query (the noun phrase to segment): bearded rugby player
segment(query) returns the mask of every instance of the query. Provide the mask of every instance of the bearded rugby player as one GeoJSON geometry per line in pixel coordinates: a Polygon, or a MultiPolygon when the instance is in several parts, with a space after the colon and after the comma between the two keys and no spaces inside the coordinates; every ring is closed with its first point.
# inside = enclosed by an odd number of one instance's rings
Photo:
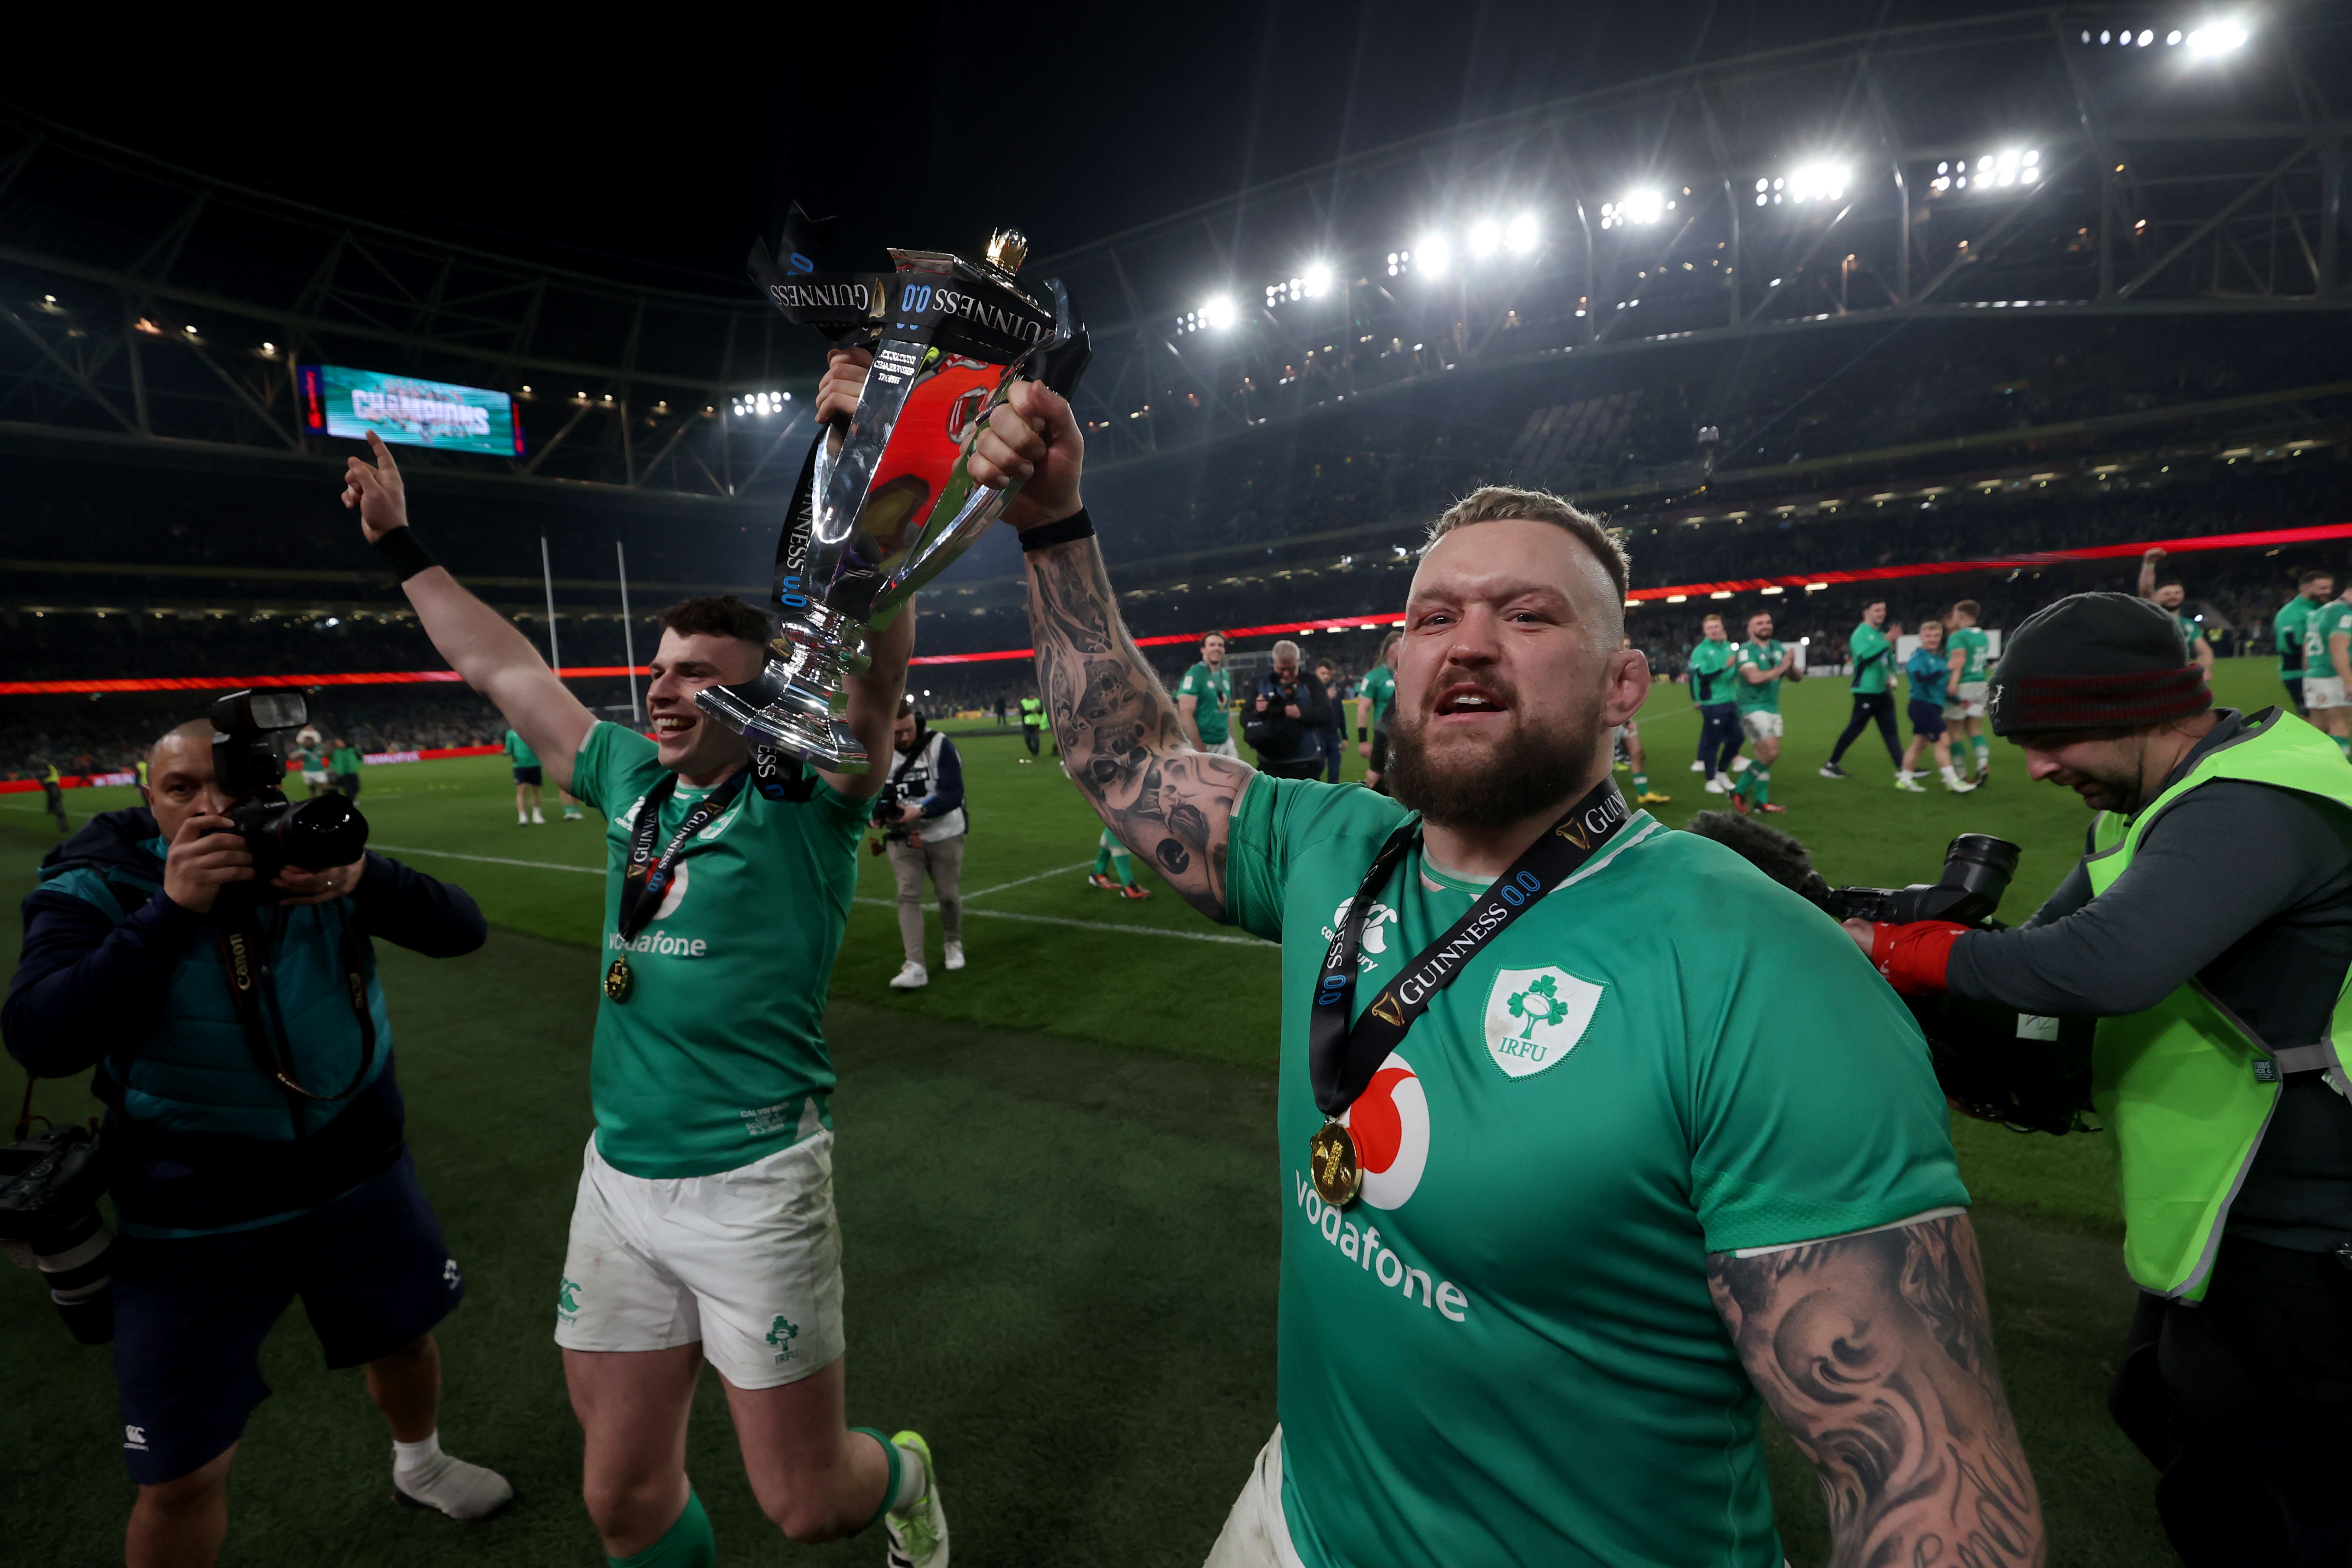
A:
{"type": "Polygon", "coordinates": [[[1278,1422],[1209,1558],[1212,1568],[1385,1568],[1426,1563],[1780,1564],[1759,1440],[1760,1394],[1820,1468],[1841,1562],[2041,1563],[2041,1507],[1998,1374],[1977,1252],[1938,1089],[1910,1016],[1828,919],[1714,844],[1669,830],[1615,794],[1607,740],[1649,689],[1646,658],[1621,647],[1625,558],[1594,521],[1556,497],[1490,487],[1446,513],[1415,574],[1399,658],[1388,799],[1356,786],[1274,778],[1190,745],[1176,709],[1123,626],[1079,490],[1083,442],[1066,402],[1024,385],[974,446],[971,471],[982,483],[1026,482],[1005,520],[1022,534],[1041,689],[1073,778],[1108,826],[1202,912],[1283,943],[1278,1422]],[[1356,942],[1367,920],[1388,925],[1379,957],[1356,942]]]}
{"type": "MultiPolygon", "coordinates": [[[[832,1189],[832,1067],[821,1026],[830,970],[845,930],[861,837],[886,773],[818,773],[797,801],[751,788],[747,742],[705,719],[693,700],[703,686],[748,681],[763,664],[767,616],[735,599],[688,599],[667,610],[647,696],[653,738],[593,717],[507,619],[467,591],[415,541],[393,455],[373,436],[376,465],[351,459],[344,499],[392,566],[437,649],[527,740],[553,782],[607,816],[606,970],[590,1068],[596,1131],[588,1143],[557,1303],[557,1334],[572,1402],[585,1432],[583,1493],[609,1558],[630,1568],[710,1568],[712,1531],[684,1468],[688,1416],[703,1363],[719,1372],[752,1489],[766,1515],[795,1542],[821,1542],[884,1523],[893,1568],[948,1568],[949,1535],[923,1438],[846,1426],[840,1240],[832,1189]]],[[[888,758],[913,637],[913,607],[868,638],[871,668],[848,679],[845,720],[870,757],[888,758]]],[[[818,394],[819,423],[853,411],[869,355],[836,350],[818,394]]]]}

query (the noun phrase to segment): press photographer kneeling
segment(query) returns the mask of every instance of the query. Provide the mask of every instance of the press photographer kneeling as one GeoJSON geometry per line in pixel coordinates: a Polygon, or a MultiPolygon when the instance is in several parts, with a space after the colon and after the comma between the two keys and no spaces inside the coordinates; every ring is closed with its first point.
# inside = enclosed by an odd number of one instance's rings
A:
{"type": "MultiPolygon", "coordinates": [[[[49,855],[25,908],[25,946],[0,1021],[11,1054],[35,1077],[71,1076],[96,1066],[93,1091],[110,1107],[100,1146],[122,1237],[112,1251],[114,1354],[128,1465],[139,1490],[125,1541],[130,1568],[211,1564],[226,1532],[226,1478],[249,1413],[268,1393],[257,1366],[262,1339],[299,1294],[331,1368],[365,1365],[369,1393],[392,1428],[395,1497],[464,1519],[489,1513],[512,1495],[503,1478],[439,1452],[440,1356],[430,1330],[463,1298],[463,1281],[405,1152],[391,1026],[369,940],[377,936],[435,957],[470,952],[485,940],[484,919],[465,892],[369,852],[358,810],[338,794],[289,805],[282,795],[284,740],[304,719],[299,696],[237,692],[158,741],[149,757],[148,807],[105,813],[49,855]]],[[[103,1337],[102,1302],[82,1301],[77,1334],[103,1337]]],[[[8,1199],[37,1200],[18,1175],[8,1199]]]]}
{"type": "Polygon", "coordinates": [[[1993,676],[1989,708],[1994,732],[2023,747],[2031,777],[2073,788],[2095,813],[2083,860],[2022,928],[1997,931],[1937,921],[1846,925],[1899,993],[1948,993],[2042,1016],[2096,1016],[2091,1099],[2116,1143],[2129,1273],[2144,1292],[2109,1398],[2115,1419],[2161,1471],[2158,1508],[2186,1563],[2340,1563],[2352,1539],[2352,1116],[2343,1045],[2352,1041],[2352,773],[2331,739],[2289,713],[2217,710],[2165,612],[2120,594],[2082,594],[2048,606],[2016,629],[1993,676]]]}

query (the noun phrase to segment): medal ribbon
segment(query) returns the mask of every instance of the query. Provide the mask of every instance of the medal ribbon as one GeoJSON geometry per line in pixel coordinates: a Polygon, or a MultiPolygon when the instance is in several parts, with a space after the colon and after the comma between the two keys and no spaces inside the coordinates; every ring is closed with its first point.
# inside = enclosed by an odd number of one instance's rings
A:
{"type": "Polygon", "coordinates": [[[633,941],[658,907],[677,863],[689,839],[728,808],[751,775],[751,768],[737,771],[695,805],[656,858],[653,847],[659,833],[659,813],[676,789],[678,775],[667,773],[646,795],[640,805],[624,883],[616,925],[624,945],[633,941]]]}
{"type": "Polygon", "coordinates": [[[1322,966],[1309,1021],[1309,1071],[1317,1105],[1330,1119],[1343,1115],[1443,989],[1511,923],[1584,866],[1622,830],[1632,815],[1612,777],[1573,805],[1481,895],[1468,912],[1406,964],[1349,1027],[1361,935],[1376,896],[1422,837],[1421,820],[1410,817],[1385,842],[1338,927],[1322,966]]]}

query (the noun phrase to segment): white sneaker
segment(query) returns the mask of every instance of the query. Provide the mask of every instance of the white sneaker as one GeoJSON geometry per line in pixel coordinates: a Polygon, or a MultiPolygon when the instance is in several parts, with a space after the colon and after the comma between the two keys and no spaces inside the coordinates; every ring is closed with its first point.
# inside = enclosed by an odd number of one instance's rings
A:
{"type": "Polygon", "coordinates": [[[908,961],[903,964],[901,969],[888,983],[890,989],[909,990],[924,987],[928,983],[928,972],[924,965],[919,963],[908,961]]]}
{"type": "Polygon", "coordinates": [[[950,972],[962,970],[967,964],[961,942],[946,942],[944,946],[944,967],[950,972]]]}
{"type": "Polygon", "coordinates": [[[434,1509],[455,1520],[478,1520],[496,1512],[511,1500],[514,1489],[502,1476],[488,1468],[443,1455],[415,1473],[404,1475],[396,1467],[394,1475],[394,1500],[406,1506],[434,1509]]]}
{"type": "Polygon", "coordinates": [[[1725,775],[1719,774],[1707,780],[1704,787],[1706,793],[1721,795],[1730,793],[1732,787],[1725,782],[1725,775]]]}
{"type": "Polygon", "coordinates": [[[1729,771],[1734,773],[1743,773],[1751,765],[1751,759],[1746,756],[1736,756],[1730,765],[1729,771]]]}
{"type": "Polygon", "coordinates": [[[1705,762],[1698,760],[1695,760],[1690,765],[1689,771],[1698,773],[1703,773],[1706,771],[1705,762]]]}
{"type": "Polygon", "coordinates": [[[531,814],[530,820],[533,825],[544,825],[545,820],[540,810],[534,809],[531,814]]]}
{"type": "Polygon", "coordinates": [[[1952,793],[1960,794],[1971,793],[1977,787],[1975,784],[1962,780],[1956,773],[1948,772],[1943,778],[1944,786],[1952,793]]]}
{"type": "Polygon", "coordinates": [[[1915,775],[1908,773],[1898,773],[1896,777],[1896,788],[1910,793],[1926,793],[1924,786],[1917,783],[1915,775]]]}

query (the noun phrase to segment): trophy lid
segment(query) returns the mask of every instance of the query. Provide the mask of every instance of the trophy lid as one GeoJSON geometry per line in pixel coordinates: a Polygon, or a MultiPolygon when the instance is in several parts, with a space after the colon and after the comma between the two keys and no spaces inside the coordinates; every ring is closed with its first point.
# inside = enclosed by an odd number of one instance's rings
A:
{"type": "Polygon", "coordinates": [[[1005,227],[992,231],[985,247],[985,257],[990,264],[1008,275],[1016,274],[1026,259],[1029,245],[1027,237],[1018,228],[1005,227]]]}

